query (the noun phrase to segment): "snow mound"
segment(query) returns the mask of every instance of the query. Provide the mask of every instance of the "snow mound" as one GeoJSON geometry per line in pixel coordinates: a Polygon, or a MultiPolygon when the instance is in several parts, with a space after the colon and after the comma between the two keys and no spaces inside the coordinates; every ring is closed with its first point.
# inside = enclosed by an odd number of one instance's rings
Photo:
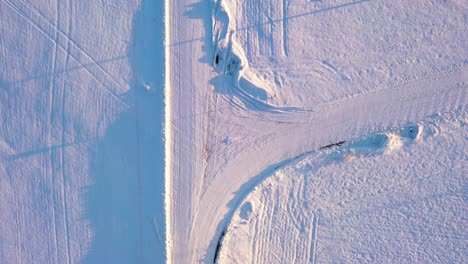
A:
{"type": "Polygon", "coordinates": [[[297,111],[301,109],[294,107],[279,107],[267,102],[274,97],[265,80],[253,73],[248,71],[249,64],[243,48],[236,40],[235,36],[236,30],[231,19],[231,15],[225,0],[215,0],[212,4],[212,44],[215,48],[213,60],[213,67],[220,76],[228,77],[221,80],[231,82],[230,92],[234,98],[231,98],[233,105],[243,109],[272,112],[280,112],[297,111]]]}

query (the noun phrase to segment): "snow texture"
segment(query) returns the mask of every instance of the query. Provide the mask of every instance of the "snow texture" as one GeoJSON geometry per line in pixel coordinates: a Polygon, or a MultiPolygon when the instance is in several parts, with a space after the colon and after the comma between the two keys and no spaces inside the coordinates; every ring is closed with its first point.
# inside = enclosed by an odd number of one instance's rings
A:
{"type": "MultiPolygon", "coordinates": [[[[331,153],[316,169],[327,181],[308,182],[312,177],[293,178],[310,188],[309,196],[280,198],[280,204],[290,206],[293,219],[275,222],[304,230],[307,237],[272,245],[260,239],[252,250],[250,238],[245,236],[246,261],[280,261],[297,255],[297,259],[346,261],[389,258],[395,261],[418,261],[451,262],[465,256],[464,205],[458,203],[464,192],[466,126],[468,60],[466,36],[468,29],[467,2],[460,0],[416,0],[412,1],[356,0],[121,0],[109,1],[35,0],[1,0],[0,5],[0,228],[0,263],[211,263],[239,255],[229,243],[239,243],[232,227],[237,225],[236,218],[249,223],[257,221],[259,236],[267,236],[271,230],[260,222],[268,220],[260,210],[272,210],[270,197],[244,200],[257,194],[256,187],[280,168],[284,168],[284,185],[271,185],[279,191],[288,189],[288,175],[310,175],[311,171],[295,172],[293,168],[314,153],[331,153]],[[362,190],[339,186],[347,182],[345,166],[350,166],[365,179],[383,179],[359,185],[377,191],[386,186],[406,196],[397,197],[383,189],[378,200],[367,199],[362,190]],[[322,198],[355,199],[338,211],[317,209],[339,206],[330,200],[310,200],[309,212],[293,202],[316,197],[323,192],[322,198]],[[426,117],[441,113],[442,120],[459,120],[454,129],[439,120],[433,120],[439,134],[427,135],[432,121],[426,117]],[[440,195],[431,186],[454,193],[424,200],[423,195],[440,195]],[[395,245],[369,242],[371,232],[395,245]],[[265,252],[284,253],[279,246],[291,246],[293,255],[269,255],[265,252]],[[331,216],[354,209],[362,215],[331,216]],[[412,207],[400,214],[399,199],[412,207]],[[325,233],[327,226],[341,228],[343,232],[325,233]],[[392,229],[407,232],[399,237],[385,230],[392,229]],[[442,172],[449,169],[454,178],[447,181],[442,172]],[[380,219],[365,208],[389,216],[380,219]],[[420,193],[407,191],[413,182],[420,193]],[[328,246],[332,239],[338,240],[336,247],[328,246]],[[331,176],[341,172],[334,182],[331,176]],[[386,224],[378,229],[379,221],[386,224]]],[[[285,239],[293,233],[278,228],[285,239]]]]}
{"type": "MultiPolygon", "coordinates": [[[[468,50],[464,32],[468,30],[466,1],[397,1],[369,0],[345,1],[341,0],[319,1],[289,0],[218,0],[208,1],[185,0],[169,2],[168,24],[170,29],[169,45],[170,91],[170,156],[168,189],[171,195],[168,212],[167,231],[171,246],[168,250],[172,263],[212,263],[220,256],[222,241],[229,238],[229,224],[240,207],[244,219],[252,219],[260,205],[256,203],[243,207],[243,201],[254,188],[277,169],[322,148],[347,144],[353,139],[366,139],[353,145],[354,152],[342,158],[350,160],[364,156],[386,157],[405,150],[406,138],[390,129],[417,122],[437,113],[465,111],[466,103],[468,50]]],[[[279,251],[280,246],[295,245],[294,241],[283,241],[277,248],[266,248],[262,252],[279,251]]],[[[320,226],[323,220],[318,219],[315,225],[320,226]]],[[[313,236],[320,237],[320,230],[313,236]]],[[[281,202],[289,203],[285,197],[281,202]]]]}
{"type": "Polygon", "coordinates": [[[87,1],[48,1],[2,0],[0,4],[0,229],[0,263],[165,263],[164,174],[164,147],[162,137],[164,114],[164,45],[163,2],[147,0],[87,1]]]}
{"type": "Polygon", "coordinates": [[[461,263],[467,258],[466,209],[466,187],[468,170],[464,145],[466,138],[468,114],[465,110],[457,113],[437,115],[417,123],[356,139],[342,145],[319,150],[278,169],[248,195],[234,215],[225,232],[217,263],[395,263],[461,263]]]}

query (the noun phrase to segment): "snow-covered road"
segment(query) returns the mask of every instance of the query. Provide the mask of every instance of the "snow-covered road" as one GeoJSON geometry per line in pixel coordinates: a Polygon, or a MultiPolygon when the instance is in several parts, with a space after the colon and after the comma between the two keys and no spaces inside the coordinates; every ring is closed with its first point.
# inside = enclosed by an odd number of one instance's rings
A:
{"type": "MultiPolygon", "coordinates": [[[[268,106],[268,101],[257,97],[255,92],[262,88],[261,77],[255,76],[255,69],[246,68],[244,82],[234,87],[230,76],[223,77],[210,66],[216,63],[215,55],[230,49],[213,43],[212,30],[218,30],[217,26],[239,18],[216,14],[216,1],[211,3],[191,1],[171,1],[169,18],[171,36],[170,40],[171,94],[171,132],[172,138],[171,199],[169,233],[171,263],[212,263],[218,239],[241,200],[266,175],[271,174],[277,165],[301,154],[328,145],[419,120],[434,113],[463,108],[467,102],[466,93],[468,74],[466,67],[466,51],[458,57],[448,57],[430,70],[425,65],[406,67],[408,72],[396,73],[398,78],[386,81],[377,77],[379,85],[367,85],[367,89],[343,90],[317,104],[311,104],[312,100],[303,100],[300,110],[270,111],[286,107],[268,106]]],[[[340,12],[346,5],[319,12],[323,16],[336,12],[338,17],[366,14],[372,17],[382,15],[369,10],[382,4],[382,1],[370,1],[359,6],[353,4],[349,12],[340,12]]],[[[294,97],[314,98],[314,94],[296,94],[292,96],[285,95],[271,102],[295,101],[294,97]]],[[[229,15],[229,6],[238,11],[242,3],[237,1],[225,1],[224,8],[229,15]]],[[[272,62],[278,58],[285,60],[284,54],[267,54],[272,62]]],[[[333,89],[338,82],[332,80],[327,83],[328,89],[333,89]]],[[[300,41],[300,31],[294,33],[296,38],[291,37],[289,41],[300,41]]],[[[410,31],[401,33],[409,42],[412,38],[410,31]]],[[[361,39],[349,39],[349,45],[360,43],[361,39]]],[[[422,23],[414,8],[415,22],[422,23]]],[[[419,45],[430,47],[431,43],[423,42],[419,45]]],[[[459,22],[455,23],[460,29],[466,27],[459,22]]],[[[300,54],[298,58],[288,58],[301,63],[300,54]]],[[[266,1],[262,1],[267,11],[269,5],[266,1]]],[[[316,46],[303,46],[312,51],[316,46]]],[[[387,51],[381,50],[378,56],[383,56],[387,51]]],[[[442,35],[439,40],[449,37],[442,35]]],[[[238,24],[236,28],[245,28],[238,24]]],[[[372,30],[372,24],[366,25],[372,30]]],[[[325,63],[324,67],[331,67],[325,63]]]]}

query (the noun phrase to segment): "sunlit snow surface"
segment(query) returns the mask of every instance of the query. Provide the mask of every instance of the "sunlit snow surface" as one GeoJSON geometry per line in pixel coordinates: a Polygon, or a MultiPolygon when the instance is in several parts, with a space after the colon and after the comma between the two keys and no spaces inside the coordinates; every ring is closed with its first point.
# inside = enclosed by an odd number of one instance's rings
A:
{"type": "Polygon", "coordinates": [[[222,16],[216,10],[213,35],[222,34],[218,28],[229,21],[225,36],[232,32],[232,43],[239,48],[232,50],[237,57],[244,58],[242,73],[239,84],[241,92],[236,95],[248,105],[244,92],[264,103],[280,106],[294,106],[306,109],[311,109],[338,100],[349,98],[382,89],[391,89],[402,84],[430,78],[436,79],[445,74],[460,70],[467,65],[466,51],[467,5],[465,1],[435,1],[325,0],[217,0],[227,11],[228,15],[222,16]]]}
{"type": "MultiPolygon", "coordinates": [[[[464,217],[451,211],[452,200],[442,207],[437,202],[430,212],[421,201],[417,210],[404,210],[410,230],[399,240],[390,232],[375,241],[392,240],[391,250],[370,247],[390,244],[370,243],[366,233],[352,233],[371,221],[370,213],[354,216],[346,213],[356,206],[356,212],[378,211],[391,201],[417,201],[426,189],[452,183],[435,172],[450,168],[454,175],[467,174],[464,166],[455,167],[457,160],[466,160],[464,119],[467,104],[468,62],[466,35],[468,22],[466,1],[415,0],[411,1],[361,0],[87,0],[0,0],[0,263],[212,263],[217,255],[222,261],[287,262],[334,260],[347,263],[346,257],[379,261],[387,256],[413,256],[430,247],[441,254],[440,261],[450,262],[465,254],[464,217]],[[298,180],[299,192],[288,192],[279,197],[282,206],[291,207],[291,232],[283,232],[277,225],[290,226],[288,221],[278,220],[270,226],[280,234],[282,245],[271,237],[269,246],[260,239],[253,245],[245,235],[242,253],[232,252],[238,216],[245,222],[264,219],[254,227],[261,239],[269,234],[269,219],[262,218],[261,208],[271,208],[269,200],[243,199],[255,196],[263,186],[248,194],[279,167],[283,168],[265,183],[277,178],[298,180]],[[405,183],[417,177],[427,177],[431,185],[420,184],[422,191],[404,194],[406,189],[391,189],[390,178],[420,168],[429,168],[427,174],[391,181],[405,183]],[[405,131],[404,124],[422,125],[422,134],[405,131]],[[429,117],[437,113],[452,127],[429,117]],[[439,133],[427,134],[431,121],[439,133]],[[420,238],[428,235],[427,228],[434,232],[430,240],[420,238]],[[384,199],[373,199],[379,189],[384,199]],[[360,257],[363,249],[376,250],[360,257]],[[346,141],[332,148],[322,147],[346,141]],[[336,223],[341,218],[348,225],[336,223]],[[452,214],[461,217],[452,221],[452,214]],[[293,167],[303,168],[295,173],[293,167]]],[[[390,215],[380,219],[386,231],[404,220],[390,215]]],[[[445,189],[456,192],[464,184],[463,180],[457,187],[445,189]]],[[[270,187],[288,187],[287,182],[270,187]]],[[[401,259],[406,263],[419,259],[401,259]]]]}
{"type": "Polygon", "coordinates": [[[219,263],[462,263],[467,257],[468,236],[466,232],[467,220],[467,182],[468,164],[466,158],[467,111],[434,116],[402,128],[374,134],[351,141],[342,145],[316,151],[299,160],[280,168],[249,194],[235,214],[222,241],[219,263]]]}

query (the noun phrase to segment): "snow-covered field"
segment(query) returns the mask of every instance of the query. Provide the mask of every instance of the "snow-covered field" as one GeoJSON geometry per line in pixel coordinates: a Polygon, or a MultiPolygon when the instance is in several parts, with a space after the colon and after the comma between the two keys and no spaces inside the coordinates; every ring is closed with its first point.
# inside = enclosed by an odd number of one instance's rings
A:
{"type": "Polygon", "coordinates": [[[164,151],[162,139],[164,70],[163,21],[164,5],[158,1],[67,1],[48,1],[1,0],[0,6],[0,263],[164,263],[165,235],[163,194],[164,190],[164,151]]]}
{"type": "Polygon", "coordinates": [[[248,195],[237,210],[225,233],[221,247],[218,263],[463,263],[467,256],[468,238],[465,230],[467,223],[466,178],[467,166],[465,144],[466,139],[467,111],[428,118],[415,124],[410,124],[401,128],[369,135],[341,145],[318,150],[278,169],[248,195]]]}
{"type": "Polygon", "coordinates": [[[142,0],[90,1],[0,0],[0,263],[236,263],[381,262],[462,262],[466,257],[466,138],[468,59],[468,6],[465,0],[416,0],[412,1],[356,0],[142,0]]]}

